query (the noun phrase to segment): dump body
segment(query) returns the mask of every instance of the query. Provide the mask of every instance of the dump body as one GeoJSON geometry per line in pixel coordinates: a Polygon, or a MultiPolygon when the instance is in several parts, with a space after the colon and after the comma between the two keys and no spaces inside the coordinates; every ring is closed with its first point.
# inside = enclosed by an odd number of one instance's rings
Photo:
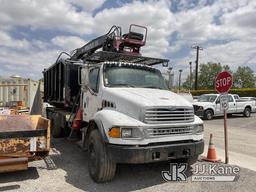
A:
{"type": "Polygon", "coordinates": [[[60,62],[53,65],[49,68],[43,72],[44,76],[44,102],[48,102],[52,105],[65,108],[69,108],[73,106],[74,102],[75,99],[80,89],[80,87],[78,83],[78,73],[79,65],[76,65],[72,63],[71,63],[60,62]]]}
{"type": "Polygon", "coordinates": [[[9,116],[0,116],[0,172],[7,172],[27,169],[28,165],[28,161],[36,160],[37,159],[48,154],[50,149],[50,121],[38,115],[29,116],[27,115],[11,115],[9,116]]]}

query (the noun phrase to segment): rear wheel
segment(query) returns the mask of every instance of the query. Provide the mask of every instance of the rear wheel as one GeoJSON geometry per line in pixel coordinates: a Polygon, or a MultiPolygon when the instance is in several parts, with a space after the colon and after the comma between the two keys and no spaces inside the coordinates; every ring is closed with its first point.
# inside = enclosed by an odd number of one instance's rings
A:
{"type": "Polygon", "coordinates": [[[52,122],[51,120],[52,126],[52,136],[55,138],[61,138],[63,135],[63,130],[60,125],[60,115],[58,113],[54,113],[52,117],[52,122]]]}
{"type": "Polygon", "coordinates": [[[89,151],[89,156],[88,167],[91,178],[96,182],[104,182],[112,180],[114,178],[116,170],[116,163],[112,161],[112,160],[107,153],[105,144],[101,137],[101,136],[98,130],[94,130],[90,133],[89,140],[89,148],[88,153],[89,151]]]}
{"type": "Polygon", "coordinates": [[[60,126],[56,125],[56,122],[55,124],[53,120],[52,123],[53,124],[52,131],[52,136],[55,138],[61,138],[62,136],[62,130],[60,126]]]}
{"type": "Polygon", "coordinates": [[[204,119],[209,120],[213,119],[213,111],[211,110],[206,110],[204,113],[204,119]]]}
{"type": "Polygon", "coordinates": [[[243,115],[245,117],[250,117],[251,115],[251,109],[248,107],[247,106],[244,110],[243,115]]]}

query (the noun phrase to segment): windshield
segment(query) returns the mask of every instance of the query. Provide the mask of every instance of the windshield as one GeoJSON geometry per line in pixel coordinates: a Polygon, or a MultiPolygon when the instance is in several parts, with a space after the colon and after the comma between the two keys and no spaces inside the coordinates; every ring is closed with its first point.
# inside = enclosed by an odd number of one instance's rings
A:
{"type": "Polygon", "coordinates": [[[166,89],[167,89],[165,82],[159,70],[153,68],[149,68],[145,66],[127,65],[118,65],[112,64],[114,65],[105,65],[104,68],[104,82],[105,86],[110,87],[128,87],[145,88],[166,89]]]}
{"type": "Polygon", "coordinates": [[[217,97],[217,95],[201,95],[198,99],[199,102],[214,102],[217,97]]]}

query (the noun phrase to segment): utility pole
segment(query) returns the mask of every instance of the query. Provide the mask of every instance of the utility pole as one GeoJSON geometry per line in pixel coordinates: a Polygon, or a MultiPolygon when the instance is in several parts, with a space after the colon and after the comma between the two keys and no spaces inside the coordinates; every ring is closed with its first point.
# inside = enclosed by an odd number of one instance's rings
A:
{"type": "Polygon", "coordinates": [[[171,89],[172,87],[172,82],[173,84],[172,79],[172,72],[171,74],[173,67],[169,67],[167,71],[168,75],[168,88],[171,89]]]}
{"type": "Polygon", "coordinates": [[[179,87],[179,91],[180,93],[181,83],[181,77],[182,69],[180,69],[179,72],[179,85],[178,89],[179,87]]]}
{"type": "Polygon", "coordinates": [[[190,68],[190,89],[192,89],[192,62],[191,61],[189,62],[190,68]]]}
{"type": "Polygon", "coordinates": [[[204,49],[198,45],[194,45],[190,48],[195,49],[196,49],[196,59],[195,64],[196,62],[195,75],[195,90],[197,90],[198,86],[198,70],[199,56],[199,51],[204,49]]]}

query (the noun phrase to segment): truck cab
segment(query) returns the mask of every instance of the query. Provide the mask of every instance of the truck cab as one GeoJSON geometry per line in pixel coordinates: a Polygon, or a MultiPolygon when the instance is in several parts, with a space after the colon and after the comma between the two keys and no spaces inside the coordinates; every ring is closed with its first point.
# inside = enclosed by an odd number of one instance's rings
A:
{"type": "Polygon", "coordinates": [[[181,159],[191,164],[197,160],[199,154],[203,153],[204,146],[203,137],[203,121],[198,117],[194,113],[193,105],[188,101],[182,97],[168,90],[160,71],[152,67],[140,64],[121,62],[105,62],[95,65],[86,65],[81,68],[81,85],[83,120],[86,126],[83,130],[83,142],[85,147],[89,152],[89,166],[90,174],[94,180],[98,182],[113,179],[117,163],[145,163],[161,161],[166,161],[174,159],[181,159]]]}

